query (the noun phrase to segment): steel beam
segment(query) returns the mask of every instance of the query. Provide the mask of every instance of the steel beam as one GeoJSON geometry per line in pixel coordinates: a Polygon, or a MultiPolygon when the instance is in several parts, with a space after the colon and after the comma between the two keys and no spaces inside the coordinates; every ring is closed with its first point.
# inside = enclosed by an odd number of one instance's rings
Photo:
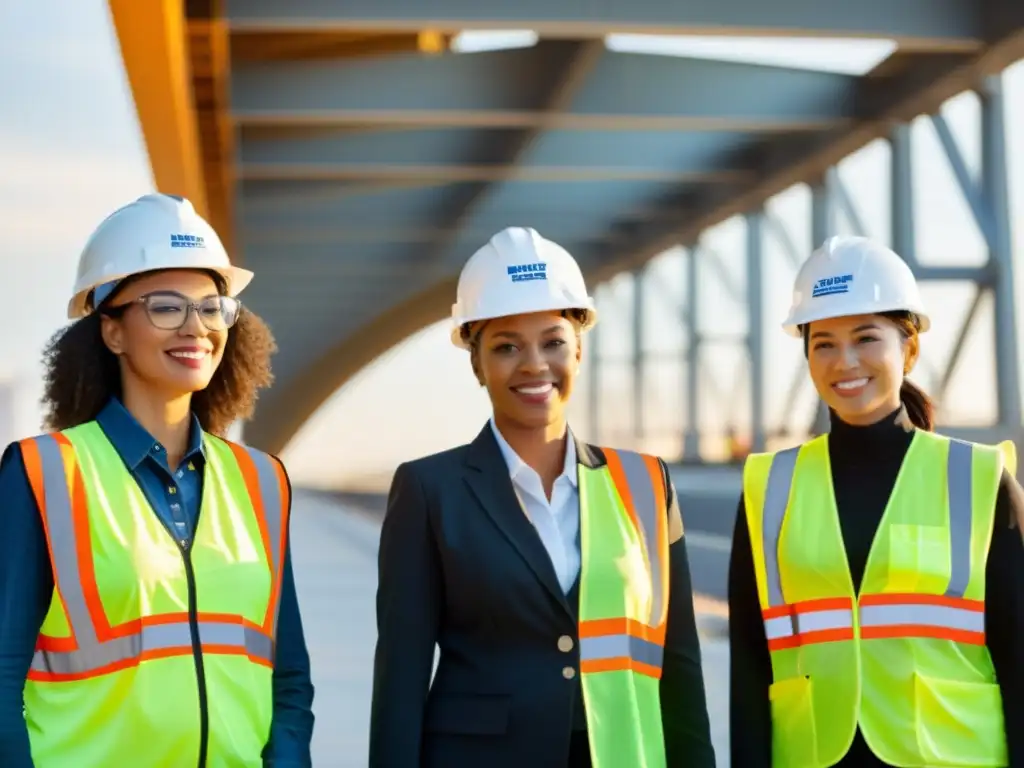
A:
{"type": "Polygon", "coordinates": [[[246,129],[242,131],[237,161],[240,165],[259,164],[308,166],[314,164],[339,165],[356,165],[363,164],[388,166],[415,165],[490,165],[504,163],[508,157],[507,146],[522,132],[517,129],[480,131],[471,129],[415,129],[386,131],[358,131],[335,127],[319,128],[300,127],[292,129],[246,129]]]}
{"type": "MultiPolygon", "coordinates": [[[[584,360],[588,370],[588,421],[589,439],[592,444],[600,444],[601,432],[603,424],[601,418],[601,389],[603,382],[601,374],[602,362],[600,347],[602,333],[600,321],[587,334],[584,349],[584,360]]],[[[595,301],[598,305],[601,288],[597,287],[593,290],[595,301]]]]}
{"type": "MultiPolygon", "coordinates": [[[[588,78],[604,52],[603,47],[598,41],[560,43],[564,51],[565,62],[551,82],[550,89],[543,106],[543,119],[536,125],[511,137],[504,152],[503,173],[470,192],[465,198],[451,222],[451,228],[456,231],[465,229],[496,188],[504,181],[515,177],[521,169],[521,163],[549,126],[551,119],[564,112],[572,103],[577,93],[588,78]]],[[[432,265],[443,265],[454,245],[458,235],[452,235],[441,240],[428,258],[432,265]]]]}
{"type": "Polygon", "coordinates": [[[766,441],[765,396],[765,367],[763,338],[764,328],[763,271],[763,210],[757,210],[746,214],[747,236],[746,240],[748,317],[748,330],[747,341],[749,356],[751,388],[751,419],[752,427],[751,448],[753,452],[765,451],[766,441]]]}
{"type": "Polygon", "coordinates": [[[1015,287],[1009,201],[1008,159],[1006,151],[1006,121],[1002,74],[986,77],[980,89],[982,126],[982,181],[990,211],[992,226],[992,240],[989,247],[990,262],[997,275],[994,286],[995,304],[995,354],[997,366],[997,389],[999,422],[1010,427],[1019,427],[1022,421],[1021,392],[1018,352],[1017,318],[1015,308],[1015,287]]]}
{"type": "Polygon", "coordinates": [[[868,230],[864,223],[857,206],[854,202],[836,167],[831,167],[826,176],[828,187],[837,211],[841,211],[845,217],[855,235],[865,237],[869,235],[868,230]]]}
{"type": "Polygon", "coordinates": [[[187,197],[203,216],[209,213],[207,193],[192,85],[189,44],[182,0],[157,0],[141,3],[136,0],[109,0],[110,12],[143,135],[155,184],[160,191],[187,197]]]}
{"type": "Polygon", "coordinates": [[[893,250],[903,258],[917,273],[919,268],[916,246],[915,227],[915,199],[913,179],[913,159],[911,125],[906,122],[894,127],[890,136],[891,156],[891,192],[890,196],[891,220],[891,241],[893,250]]]}
{"type": "Polygon", "coordinates": [[[664,34],[843,37],[892,39],[907,49],[973,49],[984,35],[984,5],[970,0],[864,0],[854,5],[838,0],[821,0],[812,4],[798,0],[776,0],[771,3],[752,3],[746,0],[692,0],[683,4],[669,0],[634,0],[626,5],[618,0],[518,0],[515,4],[494,5],[471,0],[439,0],[427,4],[417,0],[291,0],[225,0],[226,9],[233,31],[340,29],[358,31],[414,32],[426,28],[453,33],[469,29],[531,29],[545,36],[598,36],[624,32],[664,34]]]}
{"type": "Polygon", "coordinates": [[[860,117],[849,129],[813,138],[797,137],[770,142],[763,155],[761,180],[750,186],[727,191],[710,189],[692,201],[689,214],[677,221],[652,224],[636,236],[634,247],[606,251],[602,256],[601,277],[626,270],[672,247],[673,243],[695,239],[706,229],[732,216],[749,211],[792,186],[826,170],[878,138],[888,136],[893,124],[910,121],[918,115],[936,111],[944,102],[1024,57],[1024,11],[1017,11],[1005,24],[992,30],[992,42],[978,55],[926,55],[907,60],[895,71],[864,79],[857,100],[860,117]]]}
{"type": "Polygon", "coordinates": [[[940,112],[931,116],[934,129],[945,152],[964,198],[970,209],[981,234],[989,246],[996,240],[995,223],[987,203],[985,191],[976,182],[972,173],[969,169],[958,144],[947,121],[940,112]]]}
{"type": "Polygon", "coordinates": [[[566,70],[566,44],[547,43],[534,49],[436,57],[402,56],[351,61],[283,62],[268,64],[236,64],[232,79],[232,117],[240,126],[393,126],[410,127],[630,130],[676,130],[785,132],[818,130],[840,126],[857,115],[857,78],[848,75],[729,62],[606,52],[599,47],[584,46],[577,61],[594,70],[586,80],[570,75],[565,96],[551,93],[551,73],[566,70]],[[560,111],[546,109],[557,98],[560,111]]]}
{"type": "Polygon", "coordinates": [[[364,163],[342,164],[312,163],[305,165],[281,163],[249,163],[240,167],[237,178],[247,181],[311,181],[426,182],[441,185],[465,182],[491,183],[515,180],[551,182],[610,180],[692,183],[696,182],[733,183],[751,178],[753,174],[745,169],[684,170],[639,168],[576,166],[555,166],[539,167],[498,164],[488,165],[443,165],[401,164],[389,165],[364,163]]]}
{"type": "Polygon", "coordinates": [[[685,260],[686,275],[687,344],[685,353],[686,377],[685,429],[683,443],[683,461],[699,461],[701,457],[699,424],[700,366],[700,354],[702,338],[699,319],[700,315],[699,265],[701,257],[701,247],[695,243],[689,247],[685,260]]]}
{"type": "MultiPolygon", "coordinates": [[[[826,172],[811,188],[811,234],[812,248],[818,248],[831,236],[837,233],[837,208],[833,193],[832,176],[826,172]]],[[[829,410],[826,404],[821,398],[817,397],[810,431],[812,435],[819,435],[828,431],[830,424],[829,410]]]]}
{"type": "Polygon", "coordinates": [[[632,285],[633,289],[632,302],[633,328],[632,346],[633,428],[634,445],[637,450],[642,450],[645,433],[644,413],[645,397],[645,383],[644,346],[645,328],[644,319],[645,285],[644,276],[647,269],[641,268],[634,271],[632,275],[632,285]]]}
{"type": "Polygon", "coordinates": [[[952,350],[936,392],[936,400],[940,403],[944,402],[950,385],[955,374],[969,333],[986,292],[983,287],[977,286],[974,296],[955,339],[952,350]]]}

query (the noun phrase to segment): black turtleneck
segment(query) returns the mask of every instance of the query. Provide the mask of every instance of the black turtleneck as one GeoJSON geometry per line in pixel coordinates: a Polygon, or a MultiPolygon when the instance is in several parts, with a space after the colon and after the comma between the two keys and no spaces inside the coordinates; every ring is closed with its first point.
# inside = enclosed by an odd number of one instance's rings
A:
{"type": "MultiPolygon", "coordinates": [[[[995,523],[986,569],[986,639],[1002,694],[1011,768],[1024,768],[1024,650],[1024,541],[1016,521],[1024,519],[1024,494],[1015,480],[1004,471],[998,495],[995,523]]],[[[768,694],[772,670],[758,598],[745,510],[741,499],[735,526],[729,576],[731,671],[731,764],[740,768],[771,768],[771,723],[768,694]]],[[[872,542],[913,433],[902,426],[903,409],[869,427],[852,427],[832,415],[828,446],[839,519],[854,587],[859,589],[872,542]]],[[[872,754],[859,731],[852,746],[837,768],[873,768],[887,765],[872,754]]]]}

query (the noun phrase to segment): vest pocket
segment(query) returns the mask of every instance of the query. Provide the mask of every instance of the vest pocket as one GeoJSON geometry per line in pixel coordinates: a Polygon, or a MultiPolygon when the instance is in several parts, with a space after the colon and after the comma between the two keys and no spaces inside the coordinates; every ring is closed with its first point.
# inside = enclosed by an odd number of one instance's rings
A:
{"type": "Polygon", "coordinates": [[[917,739],[922,757],[930,764],[994,766],[1007,764],[1007,749],[1000,687],[995,683],[973,682],[944,679],[914,672],[914,711],[917,724],[917,739]],[[970,754],[973,759],[969,764],[961,762],[965,754],[970,754]]]}
{"type": "Polygon", "coordinates": [[[801,768],[818,766],[817,743],[813,702],[813,685],[809,676],[804,675],[779,681],[769,686],[769,694],[772,722],[772,743],[773,765],[801,768]]]}

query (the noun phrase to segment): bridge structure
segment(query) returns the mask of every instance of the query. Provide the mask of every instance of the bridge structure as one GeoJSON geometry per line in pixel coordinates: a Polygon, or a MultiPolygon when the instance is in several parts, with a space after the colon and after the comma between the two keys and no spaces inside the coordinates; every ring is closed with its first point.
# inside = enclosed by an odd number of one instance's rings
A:
{"type": "Polygon", "coordinates": [[[588,409],[591,435],[625,427],[639,442],[655,425],[643,402],[654,363],[648,350],[651,292],[667,293],[664,282],[649,274],[651,262],[672,251],[682,273],[670,318],[682,328],[680,401],[685,403],[675,454],[684,463],[708,459],[699,427],[705,398],[727,387],[700,360],[712,345],[738,345],[754,450],[823,429],[821,405],[799,405],[806,378],[799,355],[779,419],[767,415],[765,385],[769,359],[764,339],[780,318],[766,316],[765,279],[775,269],[793,270],[813,244],[836,232],[869,233],[856,198],[844,180],[843,161],[870,146],[885,144],[886,170],[875,194],[887,198],[888,232],[872,232],[892,245],[924,281],[968,283],[974,291],[949,354],[927,373],[940,398],[952,379],[975,320],[989,307],[995,345],[995,414],[987,426],[944,425],[944,432],[989,442],[1020,435],[1022,406],[1015,309],[1002,72],[1024,56],[1024,5],[1017,0],[815,0],[694,0],[683,4],[669,0],[525,0],[503,4],[473,0],[109,0],[111,13],[158,190],[188,196],[219,232],[236,261],[258,273],[245,302],[269,322],[279,341],[275,384],[244,431],[247,442],[278,453],[327,398],[371,361],[416,331],[449,315],[459,269],[470,254],[502,226],[530,225],[570,249],[602,296],[615,281],[629,280],[631,349],[622,360],[591,354],[588,409]],[[634,52],[626,43],[657,36],[889,40],[889,49],[868,71],[853,74],[634,52]],[[929,122],[985,246],[981,263],[935,265],[919,249],[915,225],[913,124],[929,122]],[[964,93],[976,93],[982,151],[976,168],[943,113],[943,106],[964,93]],[[715,279],[735,306],[713,310],[746,316],[745,330],[731,338],[716,338],[700,288],[715,279]],[[743,223],[738,269],[730,272],[705,235],[726,220],[743,223]],[[773,212],[773,201],[798,186],[809,194],[808,215],[800,233],[773,212]],[[627,366],[634,396],[630,406],[601,400],[613,366],[627,366]],[[504,33],[504,50],[478,50],[485,31],[504,33]],[[602,423],[608,411],[629,414],[611,426],[602,423]],[[782,267],[766,258],[770,248],[783,255],[782,267]]]}

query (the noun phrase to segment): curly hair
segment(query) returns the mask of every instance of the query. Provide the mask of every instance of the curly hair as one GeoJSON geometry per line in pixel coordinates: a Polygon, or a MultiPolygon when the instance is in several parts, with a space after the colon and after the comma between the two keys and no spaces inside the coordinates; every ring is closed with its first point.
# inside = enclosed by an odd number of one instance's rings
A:
{"type": "MultiPolygon", "coordinates": [[[[46,410],[45,427],[58,432],[94,420],[110,397],[122,395],[120,367],[117,358],[106,346],[102,338],[100,312],[94,312],[58,331],[50,340],[44,352],[45,386],[42,402],[46,410]]],[[[195,393],[190,406],[205,431],[222,437],[236,419],[248,419],[254,411],[259,390],[270,386],[273,381],[270,359],[277,347],[270,329],[257,315],[243,307],[235,325],[229,330],[222,360],[206,389],[195,393]]]]}

